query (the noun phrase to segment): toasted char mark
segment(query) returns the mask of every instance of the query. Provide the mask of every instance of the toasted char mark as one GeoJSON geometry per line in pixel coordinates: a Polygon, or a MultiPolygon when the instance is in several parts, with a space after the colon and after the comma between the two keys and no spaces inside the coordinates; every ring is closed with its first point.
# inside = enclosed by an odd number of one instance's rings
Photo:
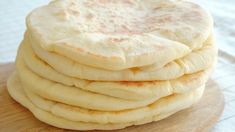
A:
{"type": "Polygon", "coordinates": [[[66,10],[62,10],[55,13],[53,14],[59,17],[57,18],[61,18],[60,19],[65,21],[70,19],[70,16],[74,16],[78,17],[80,15],[79,11],[72,9],[68,9],[66,10]]]}
{"type": "MultiPolygon", "coordinates": [[[[143,6],[138,5],[132,0],[89,0],[82,3],[91,10],[97,11],[93,14],[85,15],[86,19],[92,21],[90,26],[97,25],[91,29],[93,30],[87,32],[99,32],[105,34],[125,34],[129,35],[136,34],[140,34],[152,32],[159,29],[163,30],[167,28],[161,28],[161,26],[164,26],[170,23],[172,24],[177,23],[181,20],[189,20],[200,19],[200,15],[201,15],[199,11],[197,11],[198,6],[189,4],[189,6],[196,10],[191,10],[181,15],[181,17],[177,16],[173,16],[163,12],[166,11],[174,9],[172,8],[176,8],[177,4],[170,2],[160,2],[154,7],[147,9],[139,9],[143,6]],[[161,14],[155,16],[156,12],[162,12],[161,14]],[[195,14],[196,18],[193,18],[195,14]]],[[[165,30],[167,31],[163,31],[167,33],[172,33],[173,31],[165,30]]],[[[178,11],[182,12],[181,10],[178,11]]]]}
{"type": "Polygon", "coordinates": [[[120,83],[121,85],[130,86],[135,86],[139,87],[144,86],[144,82],[140,82],[128,81],[121,81],[120,83]]]}
{"type": "Polygon", "coordinates": [[[170,29],[164,29],[160,31],[161,33],[166,34],[173,34],[174,31],[170,29]]]}
{"type": "MultiPolygon", "coordinates": [[[[77,31],[90,33],[114,34],[132,35],[135,34],[141,35],[145,33],[150,33],[158,30],[161,35],[174,36],[177,38],[177,30],[183,31],[185,29],[179,28],[181,25],[185,25],[185,27],[193,27],[188,24],[195,20],[196,24],[198,19],[199,21],[206,20],[201,17],[206,13],[202,13],[199,6],[190,2],[180,1],[173,2],[165,1],[153,2],[154,4],[148,7],[148,2],[144,3],[140,2],[136,0],[90,0],[84,1],[72,0],[70,1],[66,1],[62,12],[58,13],[65,19],[63,20],[71,19],[72,30],[77,31]],[[175,12],[180,12],[173,15],[171,14],[175,12]]],[[[194,35],[195,27],[190,30],[187,30],[190,34],[191,30],[194,35]]],[[[197,38],[198,35],[195,35],[194,38],[197,38]]]]}
{"type": "Polygon", "coordinates": [[[164,14],[166,15],[162,15],[157,17],[153,16],[148,16],[150,17],[146,18],[146,23],[149,24],[156,24],[169,23],[174,21],[172,20],[174,20],[172,16],[168,14],[164,14]]]}
{"type": "Polygon", "coordinates": [[[119,84],[126,86],[130,86],[143,87],[145,85],[156,85],[156,84],[160,82],[158,81],[120,81],[119,84]]]}
{"type": "Polygon", "coordinates": [[[84,6],[88,7],[91,10],[97,11],[91,15],[95,17],[91,17],[87,15],[84,16],[87,17],[87,20],[91,20],[91,25],[95,25],[97,26],[93,27],[91,32],[97,32],[105,34],[130,34],[128,35],[135,34],[139,34],[143,33],[146,28],[143,27],[146,27],[143,21],[144,21],[145,15],[147,11],[142,9],[142,10],[138,9],[138,8],[133,0],[89,0],[91,1],[87,1],[83,2],[84,6]],[[143,26],[139,27],[140,23],[143,26]],[[92,21],[90,18],[94,18],[92,21]]]}
{"type": "Polygon", "coordinates": [[[203,72],[202,72],[193,73],[196,75],[184,75],[184,76],[182,79],[181,77],[181,81],[186,84],[189,84],[193,82],[194,81],[198,81],[196,80],[200,79],[201,76],[203,76],[203,72]]]}
{"type": "Polygon", "coordinates": [[[55,13],[56,17],[57,16],[62,20],[68,20],[69,19],[69,15],[68,12],[65,11],[65,10],[61,10],[55,13]]]}
{"type": "Polygon", "coordinates": [[[138,67],[132,67],[134,68],[129,68],[129,70],[130,70],[135,74],[141,71],[142,70],[138,67]]]}
{"type": "Polygon", "coordinates": [[[91,20],[95,17],[93,14],[89,13],[86,15],[86,19],[91,20]]]}
{"type": "Polygon", "coordinates": [[[109,44],[122,42],[128,39],[122,38],[110,38],[109,41],[110,43],[109,44]]]}
{"type": "Polygon", "coordinates": [[[165,16],[160,18],[157,20],[156,21],[157,23],[161,23],[172,22],[173,21],[172,16],[166,15],[165,16]]]}

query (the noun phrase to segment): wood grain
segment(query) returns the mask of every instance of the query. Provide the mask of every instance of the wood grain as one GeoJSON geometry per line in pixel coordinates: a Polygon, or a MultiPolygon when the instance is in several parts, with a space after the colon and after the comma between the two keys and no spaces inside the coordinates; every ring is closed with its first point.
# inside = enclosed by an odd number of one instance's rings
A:
{"type": "MultiPolygon", "coordinates": [[[[116,131],[114,132],[171,132],[175,131],[180,132],[196,132],[209,131],[219,118],[223,110],[224,106],[224,98],[222,93],[218,85],[214,81],[210,80],[207,85],[205,92],[202,98],[199,103],[188,109],[179,112],[170,117],[163,120],[157,122],[149,123],[145,125],[129,127],[128,128],[116,131]]],[[[58,129],[43,123],[34,118],[32,114],[26,109],[14,101],[9,95],[6,89],[6,81],[9,75],[14,69],[14,64],[7,64],[3,65],[0,65],[0,105],[1,103],[0,112],[0,132],[27,131],[31,131],[35,132],[44,131],[65,131],[67,130],[58,129]]]]}

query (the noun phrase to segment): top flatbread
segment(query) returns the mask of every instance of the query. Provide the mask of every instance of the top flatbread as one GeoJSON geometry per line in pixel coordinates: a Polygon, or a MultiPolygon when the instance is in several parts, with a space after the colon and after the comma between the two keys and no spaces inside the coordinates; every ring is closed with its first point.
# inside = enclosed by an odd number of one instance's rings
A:
{"type": "Polygon", "coordinates": [[[57,54],[49,52],[47,52],[29,40],[28,33],[26,32],[24,39],[22,43],[26,48],[24,52],[26,55],[24,55],[25,60],[31,63],[35,60],[30,59],[30,56],[38,56],[42,60],[51,66],[58,72],[68,76],[81,79],[101,81],[145,81],[162,80],[166,80],[175,79],[185,74],[190,74],[206,69],[211,66],[216,59],[217,53],[217,49],[214,43],[214,38],[212,34],[204,44],[202,48],[195,50],[189,54],[183,57],[173,61],[161,67],[156,64],[145,66],[113,71],[114,70],[107,70],[83,65],[72,60],[57,54]],[[31,52],[32,54],[26,54],[31,52]]]}
{"type": "Polygon", "coordinates": [[[27,27],[31,38],[34,43],[39,45],[44,49],[67,57],[79,63],[95,67],[112,70],[120,70],[133,67],[148,65],[155,63],[161,64],[172,61],[185,55],[193,49],[201,47],[202,43],[207,39],[211,31],[213,24],[211,16],[199,6],[193,3],[187,1],[153,0],[91,0],[55,0],[48,5],[35,9],[27,18],[27,27]]]}

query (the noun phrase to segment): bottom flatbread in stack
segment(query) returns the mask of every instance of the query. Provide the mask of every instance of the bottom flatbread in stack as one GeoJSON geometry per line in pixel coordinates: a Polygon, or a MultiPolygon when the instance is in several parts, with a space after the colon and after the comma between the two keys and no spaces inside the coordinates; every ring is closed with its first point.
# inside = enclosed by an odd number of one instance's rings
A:
{"type": "MultiPolygon", "coordinates": [[[[105,130],[120,129],[128,126],[144,124],[150,122],[159,120],[167,117],[177,112],[178,111],[189,107],[200,99],[202,95],[204,90],[204,86],[199,87],[195,90],[185,94],[172,95],[161,99],[157,101],[150,105],[146,106],[146,108],[140,108],[139,114],[146,114],[141,112],[141,109],[146,109],[150,112],[151,110],[162,111],[159,113],[154,113],[150,116],[145,117],[140,120],[132,121],[134,122],[116,123],[106,123],[104,124],[99,122],[99,118],[106,115],[106,119],[110,119],[108,117],[107,115],[119,116],[119,114],[122,114],[122,111],[116,112],[101,112],[97,111],[97,113],[94,111],[89,111],[89,110],[85,112],[77,108],[73,108],[73,106],[63,106],[63,104],[46,100],[41,97],[34,94],[29,91],[25,92],[18,77],[17,73],[14,73],[10,78],[8,82],[8,90],[11,96],[21,104],[27,108],[33,113],[35,117],[42,121],[57,127],[68,129],[79,130],[91,130],[98,129],[105,130]],[[95,122],[75,121],[67,119],[61,116],[65,111],[66,111],[68,115],[70,114],[75,117],[79,117],[75,115],[83,114],[87,116],[93,116],[92,114],[96,115],[97,120],[96,124],[95,122]],[[56,110],[57,109],[61,109],[61,114],[60,116],[59,112],[56,114],[50,111],[54,106],[56,110]],[[41,108],[37,105],[44,106],[50,106],[47,108],[41,108]],[[158,109],[162,109],[163,111],[159,110],[158,109]]],[[[128,112],[129,111],[123,111],[123,113],[128,112]]],[[[94,119],[96,118],[91,118],[94,119]]]]}

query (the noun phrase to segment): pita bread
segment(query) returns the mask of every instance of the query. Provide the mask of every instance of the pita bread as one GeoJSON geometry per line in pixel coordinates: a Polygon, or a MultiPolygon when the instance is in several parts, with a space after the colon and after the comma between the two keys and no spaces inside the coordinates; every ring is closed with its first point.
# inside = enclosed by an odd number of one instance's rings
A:
{"type": "MultiPolygon", "coordinates": [[[[130,100],[143,100],[150,97],[157,96],[161,97],[161,94],[163,91],[171,91],[171,93],[181,93],[185,92],[190,91],[206,83],[210,75],[211,71],[211,67],[207,69],[193,74],[185,75],[181,77],[174,80],[164,81],[139,82],[132,82],[128,81],[124,82],[90,81],[66,76],[54,70],[51,66],[47,64],[39,58],[31,51],[27,45],[21,44],[19,51],[19,56],[23,56],[25,64],[31,71],[40,76],[46,79],[59,83],[69,86],[74,86],[82,89],[101,94],[119,98],[130,100]]],[[[22,59],[18,61],[23,61],[22,59]]],[[[165,92],[163,93],[169,93],[165,92]]]]}
{"type": "MultiPolygon", "coordinates": [[[[100,130],[111,130],[124,128],[128,126],[135,125],[139,125],[154,121],[158,121],[159,120],[167,117],[179,111],[184,108],[177,107],[174,111],[171,111],[167,113],[164,113],[160,115],[156,115],[152,117],[148,117],[138,121],[126,123],[115,123],[117,124],[111,123],[103,124],[86,122],[74,121],[68,120],[62,117],[57,116],[52,113],[39,108],[30,101],[25,94],[23,88],[22,90],[21,84],[16,74],[17,73],[13,73],[11,77],[9,79],[7,83],[7,85],[8,91],[12,98],[13,98],[22,105],[28,109],[33,113],[36,118],[48,124],[61,128],[76,130],[95,130],[93,129],[100,130]]],[[[203,89],[190,93],[192,94],[188,95],[184,95],[185,97],[182,96],[179,98],[183,100],[183,102],[186,100],[190,100],[192,101],[187,101],[185,102],[189,102],[187,107],[191,106],[192,104],[196,102],[201,98],[203,91],[203,89]]]]}
{"type": "Polygon", "coordinates": [[[188,1],[156,0],[158,1],[149,0],[145,1],[135,0],[130,1],[126,0],[117,1],[113,0],[93,0],[89,1],[85,0],[56,0],[47,5],[34,10],[27,16],[27,27],[32,44],[37,45],[45,50],[49,52],[54,52],[59,55],[64,56],[81,64],[94,67],[111,70],[120,70],[154,64],[160,65],[164,65],[189,53],[193,49],[200,48],[209,36],[213,26],[213,21],[211,16],[203,9],[198,5],[188,1]]]}
{"type": "Polygon", "coordinates": [[[59,102],[71,105],[82,107],[89,109],[108,111],[116,111],[135,108],[145,106],[152,103],[161,97],[167,96],[171,94],[171,91],[170,91],[167,86],[166,89],[161,91],[162,92],[157,94],[161,96],[155,96],[148,98],[144,100],[127,100],[99,94],[92,92],[80,89],[80,88],[69,86],[63,85],[40,77],[32,72],[26,67],[24,63],[23,63],[17,59],[16,62],[16,66],[19,77],[23,86],[29,88],[36,93],[45,98],[59,102]]]}
{"type": "Polygon", "coordinates": [[[26,87],[22,88],[24,89],[26,94],[32,102],[34,104],[38,107],[42,109],[50,112],[57,116],[62,117],[69,120],[76,121],[90,122],[97,123],[105,124],[110,123],[124,123],[133,122],[139,120],[141,120],[147,117],[151,117],[155,115],[160,115],[164,113],[167,113],[176,109],[180,109],[178,107],[181,109],[185,108],[191,105],[193,101],[191,100],[195,99],[190,95],[196,91],[203,91],[204,85],[203,87],[197,88],[197,89],[187,93],[182,94],[184,95],[178,94],[170,95],[170,96],[162,98],[147,106],[135,109],[119,111],[115,112],[102,111],[98,111],[76,107],[48,100],[32,92],[28,89],[26,87]],[[188,100],[184,100],[186,96],[187,95],[188,100]]]}
{"type": "MultiPolygon", "coordinates": [[[[139,67],[128,69],[117,71],[106,70],[97,68],[91,67],[77,63],[67,58],[54,53],[48,52],[44,50],[38,46],[34,44],[32,44],[34,51],[37,55],[39,57],[59,72],[72,77],[89,80],[104,81],[145,81],[162,80],[166,80],[175,79],[185,74],[195,73],[196,72],[209,68],[215,60],[217,55],[217,48],[213,45],[214,39],[212,35],[205,43],[204,47],[191,53],[184,57],[177,60],[171,62],[160,68],[156,64],[149,66],[139,67]]],[[[22,42],[29,46],[29,40],[28,42],[29,37],[27,37],[27,32],[24,42],[22,42]]],[[[29,52],[31,51],[26,51],[29,52]]]]}

